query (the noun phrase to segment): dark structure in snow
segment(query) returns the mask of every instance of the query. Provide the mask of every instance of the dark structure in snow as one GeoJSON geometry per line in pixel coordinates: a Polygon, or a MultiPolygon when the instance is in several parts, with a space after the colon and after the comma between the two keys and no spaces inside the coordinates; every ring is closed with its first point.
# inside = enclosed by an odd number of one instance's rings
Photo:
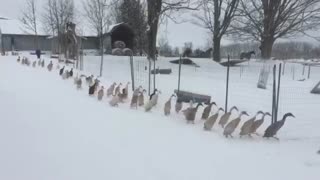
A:
{"type": "Polygon", "coordinates": [[[151,74],[171,74],[172,73],[172,69],[157,69],[155,70],[151,70],[151,74]]]}
{"type": "MultiPolygon", "coordinates": [[[[182,58],[181,60],[181,64],[187,65],[191,65],[199,67],[198,65],[191,60],[187,58],[182,58]]],[[[174,60],[170,61],[170,63],[177,64],[179,64],[179,60],[180,62],[179,58],[178,60],[174,60]]]]}
{"type": "Polygon", "coordinates": [[[240,54],[240,58],[241,60],[245,59],[250,60],[252,55],[255,55],[255,51],[252,51],[248,52],[243,52],[240,54]]]}
{"type": "Polygon", "coordinates": [[[314,94],[320,94],[320,82],[312,89],[311,93],[314,94]]]}
{"type": "Polygon", "coordinates": [[[182,102],[189,103],[192,99],[193,103],[199,103],[210,104],[211,100],[211,96],[199,94],[194,93],[185,91],[180,91],[176,90],[174,91],[177,95],[179,103],[180,102],[182,102]]]}
{"type": "Polygon", "coordinates": [[[229,62],[227,61],[221,62],[220,65],[225,66],[235,66],[241,63],[249,61],[250,60],[230,60],[229,62]]]}

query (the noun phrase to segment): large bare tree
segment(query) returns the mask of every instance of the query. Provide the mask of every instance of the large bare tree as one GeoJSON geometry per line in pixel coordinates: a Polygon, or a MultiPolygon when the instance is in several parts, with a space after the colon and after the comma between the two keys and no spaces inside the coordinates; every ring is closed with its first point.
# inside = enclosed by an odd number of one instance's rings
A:
{"type": "Polygon", "coordinates": [[[240,0],[240,8],[241,18],[237,19],[233,25],[236,32],[236,36],[248,39],[253,39],[260,42],[261,57],[264,59],[270,59],[274,42],[278,39],[306,33],[319,27],[320,23],[320,0],[240,0]]]}
{"type": "Polygon", "coordinates": [[[37,11],[36,0],[26,0],[26,3],[23,9],[22,10],[22,14],[20,20],[23,24],[27,31],[31,31],[35,36],[34,44],[35,48],[39,49],[38,32],[38,26],[37,11]]]}
{"type": "Polygon", "coordinates": [[[92,27],[96,32],[98,37],[99,37],[100,47],[101,60],[100,65],[100,76],[102,76],[103,68],[103,60],[104,52],[103,39],[103,35],[111,23],[110,17],[108,11],[108,9],[111,5],[112,4],[116,2],[117,1],[101,0],[85,0],[87,1],[83,1],[83,4],[85,12],[85,16],[86,16],[88,21],[92,27]]]}
{"type": "Polygon", "coordinates": [[[198,6],[191,0],[147,0],[147,4],[148,26],[148,31],[147,35],[148,39],[148,57],[151,61],[156,59],[156,53],[157,35],[158,31],[159,23],[161,16],[164,16],[172,19],[172,13],[179,11],[186,10],[196,10],[198,6]]]}
{"type": "Polygon", "coordinates": [[[213,59],[218,62],[221,60],[221,51],[220,53],[221,41],[222,37],[226,34],[230,24],[233,18],[235,17],[237,9],[239,2],[239,0],[200,0],[200,5],[202,12],[203,13],[198,13],[194,15],[197,20],[194,23],[210,31],[212,35],[213,47],[213,59]]]}
{"type": "Polygon", "coordinates": [[[63,38],[63,33],[64,35],[66,29],[66,25],[68,22],[72,22],[74,19],[74,4],[73,0],[47,0],[47,1],[44,8],[45,10],[43,15],[43,19],[45,26],[47,29],[47,31],[51,31],[52,35],[57,35],[58,39],[58,51],[60,54],[62,50],[61,48],[64,41],[63,38]]]}

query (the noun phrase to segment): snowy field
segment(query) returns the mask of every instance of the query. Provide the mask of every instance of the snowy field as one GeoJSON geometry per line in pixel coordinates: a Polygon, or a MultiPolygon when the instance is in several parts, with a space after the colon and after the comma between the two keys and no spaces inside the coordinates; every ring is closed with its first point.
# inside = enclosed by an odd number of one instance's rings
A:
{"type": "MultiPolygon", "coordinates": [[[[162,58],[156,66],[162,68],[173,68],[172,75],[156,75],[157,87],[161,92],[159,105],[151,113],[145,113],[143,109],[133,110],[129,108],[129,103],[120,104],[119,108],[110,108],[107,97],[101,102],[87,95],[87,88],[78,92],[73,84],[73,80],[63,80],[58,75],[58,70],[49,73],[47,69],[27,67],[17,63],[15,57],[0,57],[0,179],[9,180],[98,180],[103,179],[122,180],[126,179],[135,180],[232,180],[237,179],[282,180],[286,179],[295,180],[318,180],[320,176],[320,156],[315,153],[320,147],[320,120],[318,114],[320,103],[320,95],[314,95],[309,93],[320,79],[320,67],[313,67],[310,79],[302,82],[297,80],[307,77],[302,75],[302,65],[288,63],[282,81],[279,118],[287,112],[292,112],[297,118],[289,119],[278,134],[280,141],[262,139],[261,137],[239,139],[238,130],[234,133],[235,139],[227,139],[222,136],[222,129],[216,125],[211,132],[203,132],[203,121],[199,119],[203,109],[199,109],[195,125],[187,124],[181,114],[174,113],[169,117],[163,116],[163,105],[177,87],[178,66],[169,63],[170,59],[162,58]]],[[[240,110],[246,110],[252,117],[258,110],[271,111],[271,79],[266,90],[256,89],[259,71],[263,64],[259,62],[251,62],[240,67],[231,68],[229,104],[238,106],[240,110]]],[[[209,95],[219,106],[224,107],[225,79],[226,69],[208,59],[194,59],[200,68],[182,66],[181,89],[209,95]]],[[[108,56],[105,59],[102,82],[107,87],[114,82],[127,83],[130,79],[130,69],[128,58],[108,56]]],[[[85,56],[85,73],[97,75],[99,71],[99,57],[85,56]]],[[[141,68],[139,83],[145,84],[146,78],[141,68]]],[[[265,124],[258,130],[261,135],[270,122],[267,118],[265,124]]],[[[136,58],[136,63],[144,60],[136,58]]],[[[214,113],[218,108],[213,108],[214,113]]]]}

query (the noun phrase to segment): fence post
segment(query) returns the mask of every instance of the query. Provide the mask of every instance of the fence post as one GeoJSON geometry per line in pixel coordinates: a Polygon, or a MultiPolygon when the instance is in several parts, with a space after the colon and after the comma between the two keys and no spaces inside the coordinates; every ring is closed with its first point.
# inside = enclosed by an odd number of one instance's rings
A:
{"type": "Polygon", "coordinates": [[[148,80],[148,92],[150,97],[151,93],[151,60],[149,57],[148,61],[149,59],[149,65],[148,69],[149,73],[148,80]]]}
{"type": "Polygon", "coordinates": [[[281,69],[282,64],[280,64],[279,67],[278,83],[277,92],[277,96],[276,107],[275,118],[275,122],[277,122],[278,116],[279,102],[280,96],[280,92],[281,78],[281,73],[282,67],[281,69]]]}
{"type": "Polygon", "coordinates": [[[179,64],[179,68],[178,81],[178,94],[180,92],[180,88],[181,76],[181,65],[182,61],[181,63],[182,59],[181,55],[180,54],[179,64]]]}
{"type": "Polygon", "coordinates": [[[228,101],[229,87],[229,79],[230,65],[230,57],[228,54],[228,58],[227,73],[226,87],[226,91],[225,104],[225,111],[227,111],[228,107],[228,101]]]}
{"type": "Polygon", "coordinates": [[[292,77],[294,81],[295,79],[295,65],[293,63],[292,68],[292,77]]]}
{"type": "Polygon", "coordinates": [[[311,71],[311,65],[309,65],[308,72],[308,79],[310,79],[311,71]]]}
{"type": "Polygon", "coordinates": [[[154,60],[154,64],[153,69],[154,73],[153,78],[153,91],[155,91],[156,87],[156,65],[157,55],[154,60]]]}
{"type": "Polygon", "coordinates": [[[274,65],[273,70],[273,91],[272,95],[273,93],[272,98],[272,125],[275,121],[275,112],[276,96],[276,65],[274,65]]]}
{"type": "Polygon", "coordinates": [[[135,86],[134,73],[133,59],[133,55],[131,55],[130,57],[129,55],[130,61],[131,72],[132,86],[132,90],[134,91],[135,90],[135,86]]]}

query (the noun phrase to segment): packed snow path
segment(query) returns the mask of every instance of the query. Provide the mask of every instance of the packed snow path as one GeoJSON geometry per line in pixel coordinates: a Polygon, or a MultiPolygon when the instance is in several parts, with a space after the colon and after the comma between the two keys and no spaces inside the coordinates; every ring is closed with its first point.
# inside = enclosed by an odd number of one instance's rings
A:
{"type": "MultiPolygon", "coordinates": [[[[295,180],[307,179],[316,180],[320,179],[320,157],[316,153],[319,144],[319,138],[294,140],[272,141],[267,141],[260,138],[241,140],[237,138],[233,139],[225,139],[219,134],[214,132],[204,132],[200,127],[183,123],[179,118],[166,117],[158,113],[146,113],[125,108],[111,108],[106,101],[98,102],[96,98],[89,97],[86,91],[77,91],[73,85],[73,81],[63,81],[56,71],[50,73],[45,69],[27,67],[16,63],[14,59],[6,59],[0,58],[0,179],[11,180],[100,180],[104,179],[117,180],[214,180],[232,180],[237,179],[258,180],[282,180],[286,179],[295,180]]],[[[313,127],[312,123],[306,121],[306,126],[319,129],[319,127],[313,127]]]]}

